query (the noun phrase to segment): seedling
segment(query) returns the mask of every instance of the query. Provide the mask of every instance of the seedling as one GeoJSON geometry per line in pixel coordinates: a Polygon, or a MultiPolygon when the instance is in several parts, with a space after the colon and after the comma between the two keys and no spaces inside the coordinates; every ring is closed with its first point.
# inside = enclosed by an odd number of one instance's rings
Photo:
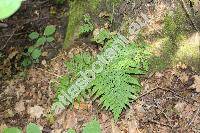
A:
{"type": "Polygon", "coordinates": [[[84,24],[80,27],[79,34],[80,36],[86,34],[91,33],[89,32],[93,31],[94,27],[92,22],[91,21],[91,17],[90,16],[86,14],[85,16],[84,14],[84,24]]]}
{"type": "Polygon", "coordinates": [[[54,40],[53,34],[54,34],[56,30],[55,26],[51,25],[50,25],[46,27],[43,34],[41,35],[37,32],[33,32],[29,34],[29,38],[33,41],[36,41],[36,43],[32,46],[29,47],[27,52],[25,53],[25,57],[22,63],[23,66],[25,67],[29,66],[33,63],[38,63],[39,61],[39,59],[42,53],[42,49],[41,48],[44,44],[53,42],[54,40]]]}
{"type": "MultiPolygon", "coordinates": [[[[29,123],[26,128],[26,133],[42,133],[42,132],[39,127],[39,126],[33,123],[29,123]]],[[[16,127],[12,127],[10,128],[5,128],[3,131],[3,133],[22,133],[22,130],[16,127]]]]}

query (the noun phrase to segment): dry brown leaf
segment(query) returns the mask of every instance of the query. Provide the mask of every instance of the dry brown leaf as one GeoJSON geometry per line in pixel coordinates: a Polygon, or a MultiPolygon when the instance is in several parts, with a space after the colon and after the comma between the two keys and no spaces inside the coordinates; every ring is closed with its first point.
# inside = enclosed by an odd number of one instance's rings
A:
{"type": "Polygon", "coordinates": [[[178,74],[179,77],[182,82],[183,83],[188,81],[189,77],[184,71],[183,74],[182,72],[179,76],[178,74]]]}
{"type": "Polygon", "coordinates": [[[28,112],[31,116],[33,118],[40,118],[43,114],[44,109],[41,107],[37,105],[33,106],[35,107],[30,107],[28,110],[28,112]]]}
{"type": "Polygon", "coordinates": [[[101,12],[100,12],[99,16],[100,18],[103,17],[109,17],[110,15],[111,14],[105,11],[101,12]]]}
{"type": "Polygon", "coordinates": [[[195,88],[196,88],[196,92],[198,92],[199,94],[200,90],[200,76],[196,75],[192,77],[194,78],[194,84],[190,87],[195,88]]]}
{"type": "Polygon", "coordinates": [[[163,77],[165,75],[159,72],[156,72],[155,75],[155,77],[159,79],[163,77]]]}
{"type": "Polygon", "coordinates": [[[22,101],[20,101],[16,103],[15,106],[15,110],[19,113],[20,113],[25,110],[24,102],[22,101]]]}
{"type": "Polygon", "coordinates": [[[138,129],[138,124],[136,120],[134,119],[130,121],[128,121],[128,133],[140,133],[140,131],[138,129]]]}
{"type": "Polygon", "coordinates": [[[74,102],[74,108],[78,110],[87,110],[92,106],[90,104],[84,103],[80,103],[74,102]]]}
{"type": "Polygon", "coordinates": [[[183,64],[185,63],[179,62],[176,66],[177,68],[182,69],[186,69],[187,67],[187,65],[183,64]]]}
{"type": "Polygon", "coordinates": [[[111,124],[112,128],[112,133],[121,133],[123,132],[119,129],[120,128],[116,126],[113,120],[112,120],[111,124]]]}
{"type": "Polygon", "coordinates": [[[184,109],[187,104],[184,102],[178,102],[175,106],[174,108],[180,113],[180,112],[184,111],[184,109]]]}
{"type": "Polygon", "coordinates": [[[6,124],[1,124],[0,127],[0,133],[3,133],[4,128],[7,128],[6,124]]]}
{"type": "Polygon", "coordinates": [[[69,111],[67,114],[65,122],[64,121],[63,126],[65,129],[72,128],[73,128],[77,125],[78,121],[76,115],[77,114],[73,111],[69,111]]]}

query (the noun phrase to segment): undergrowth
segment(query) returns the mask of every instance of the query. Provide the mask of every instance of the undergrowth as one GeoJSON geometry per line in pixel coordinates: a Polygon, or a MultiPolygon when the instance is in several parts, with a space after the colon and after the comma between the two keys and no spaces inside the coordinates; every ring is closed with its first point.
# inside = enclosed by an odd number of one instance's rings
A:
{"type": "MultiPolygon", "coordinates": [[[[123,110],[129,105],[131,101],[137,98],[140,93],[141,89],[141,85],[139,79],[137,75],[145,74],[148,70],[148,61],[149,53],[145,44],[140,44],[130,43],[124,47],[120,47],[118,53],[116,53],[114,58],[108,64],[104,65],[103,71],[95,75],[96,78],[88,85],[86,89],[81,92],[88,92],[90,96],[92,96],[94,100],[99,99],[99,104],[103,106],[101,107],[111,111],[112,111],[115,120],[117,120],[123,110]]],[[[81,53],[74,56],[72,59],[65,63],[70,74],[64,76],[60,79],[60,83],[58,86],[58,92],[60,92],[62,90],[67,91],[68,89],[80,75],[79,74],[80,71],[91,70],[91,66],[97,58],[93,59],[93,57],[88,53],[81,53]]],[[[115,43],[113,42],[118,40],[117,35],[112,35],[107,29],[105,34],[105,30],[101,29],[99,33],[100,34],[93,38],[99,38],[99,36],[104,35],[95,41],[104,45],[102,52],[100,52],[98,56],[107,56],[105,52],[108,48],[114,47],[115,43]]],[[[58,93],[57,97],[61,94],[58,93]]],[[[120,43],[122,42],[117,42],[120,43]]],[[[78,99],[80,98],[75,98],[78,99]]]]}
{"type": "MultiPolygon", "coordinates": [[[[115,51],[113,56],[113,52],[105,52],[109,49],[116,47],[116,44],[125,43],[120,41],[119,40],[118,35],[111,32],[107,29],[102,28],[97,30],[94,35],[91,41],[95,42],[103,47],[102,51],[96,57],[92,57],[90,53],[80,53],[76,55],[71,59],[65,63],[69,73],[66,75],[60,78],[60,83],[57,88],[57,98],[59,101],[59,95],[63,95],[60,93],[63,91],[68,91],[69,87],[73,85],[77,79],[81,76],[79,72],[83,72],[87,70],[92,70],[92,64],[99,61],[99,57],[105,57],[107,62],[106,64],[103,64],[103,70],[95,74],[95,79],[88,85],[87,85],[85,89],[81,91],[81,94],[72,101],[76,100],[80,101],[80,97],[84,97],[87,92],[94,100],[98,99],[100,105],[107,110],[112,111],[115,121],[119,118],[122,111],[130,104],[132,100],[136,99],[140,93],[141,89],[141,85],[139,80],[138,75],[145,74],[148,70],[148,59],[150,55],[149,51],[144,43],[137,44],[133,42],[128,44],[127,43],[125,47],[119,46],[117,52],[115,51]]],[[[93,31],[93,25],[90,16],[86,15],[84,17],[84,24],[80,28],[80,35],[87,34],[93,31]]]]}

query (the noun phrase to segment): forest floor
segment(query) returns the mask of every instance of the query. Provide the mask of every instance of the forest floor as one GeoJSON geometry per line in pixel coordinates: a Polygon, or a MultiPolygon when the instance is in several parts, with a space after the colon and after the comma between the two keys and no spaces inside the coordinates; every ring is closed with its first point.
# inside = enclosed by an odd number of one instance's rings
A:
{"type": "MultiPolygon", "coordinates": [[[[89,51],[95,54],[99,51],[99,47],[88,43],[86,39],[80,39],[74,42],[73,46],[66,50],[61,48],[64,40],[67,18],[65,13],[70,9],[64,5],[56,5],[48,0],[28,0],[23,3],[22,9],[12,17],[4,22],[8,26],[0,30],[0,122],[0,133],[4,127],[16,126],[24,129],[29,122],[36,123],[42,127],[44,133],[60,133],[70,128],[75,128],[79,133],[83,126],[83,124],[95,118],[99,120],[101,127],[103,133],[196,133],[200,133],[200,127],[200,57],[199,49],[196,49],[200,44],[199,36],[188,21],[186,25],[188,28],[187,33],[182,41],[176,42],[182,44],[180,47],[173,49],[173,43],[165,44],[165,37],[162,29],[166,12],[173,10],[178,4],[172,0],[165,1],[160,0],[156,5],[151,1],[146,0],[136,3],[137,8],[132,9],[131,2],[125,2],[120,6],[116,16],[127,14],[127,20],[136,18],[140,11],[153,17],[150,26],[143,29],[142,35],[145,41],[152,47],[152,51],[154,55],[152,59],[151,71],[145,76],[141,78],[143,89],[141,95],[132,103],[130,107],[123,111],[119,120],[115,123],[111,113],[99,108],[96,103],[89,100],[79,104],[75,102],[73,108],[68,108],[61,114],[55,117],[49,113],[55,97],[55,89],[51,83],[56,81],[61,76],[67,73],[66,67],[64,65],[64,61],[66,61],[74,55],[83,51],[89,51]],[[27,35],[33,31],[41,33],[48,24],[55,25],[57,30],[55,36],[55,42],[43,47],[43,51],[41,60],[39,64],[35,64],[28,68],[21,67],[21,61],[22,53],[32,42],[28,39],[27,35]],[[183,51],[178,52],[182,48],[183,50],[190,51],[186,44],[190,44],[194,47],[196,51],[191,50],[194,57],[197,53],[197,58],[179,58],[179,55],[189,55],[183,51]],[[169,58],[168,53],[172,53],[175,59],[177,55],[177,60],[173,60],[169,58]],[[167,45],[165,51],[161,48],[160,44],[167,45]],[[158,56],[164,56],[160,60],[156,60],[158,56]],[[193,46],[196,42],[198,44],[193,46]]],[[[125,33],[126,25],[122,25],[119,31],[125,33]]],[[[134,36],[130,35],[129,38],[134,40],[134,36]]],[[[200,27],[200,23],[196,24],[200,27]]]]}

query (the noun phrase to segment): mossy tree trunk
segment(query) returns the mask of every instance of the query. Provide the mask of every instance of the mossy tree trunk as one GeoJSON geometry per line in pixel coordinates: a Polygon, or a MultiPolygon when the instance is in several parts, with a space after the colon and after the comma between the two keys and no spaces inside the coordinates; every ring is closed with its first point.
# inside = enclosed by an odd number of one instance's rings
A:
{"type": "Polygon", "coordinates": [[[67,28],[66,35],[64,43],[64,48],[68,48],[72,42],[74,38],[76,38],[78,35],[78,30],[80,25],[80,21],[82,20],[84,14],[86,14],[88,12],[97,12],[98,8],[98,5],[100,5],[100,1],[102,0],[74,0],[69,2],[70,8],[70,10],[68,16],[68,23],[67,28]]]}

